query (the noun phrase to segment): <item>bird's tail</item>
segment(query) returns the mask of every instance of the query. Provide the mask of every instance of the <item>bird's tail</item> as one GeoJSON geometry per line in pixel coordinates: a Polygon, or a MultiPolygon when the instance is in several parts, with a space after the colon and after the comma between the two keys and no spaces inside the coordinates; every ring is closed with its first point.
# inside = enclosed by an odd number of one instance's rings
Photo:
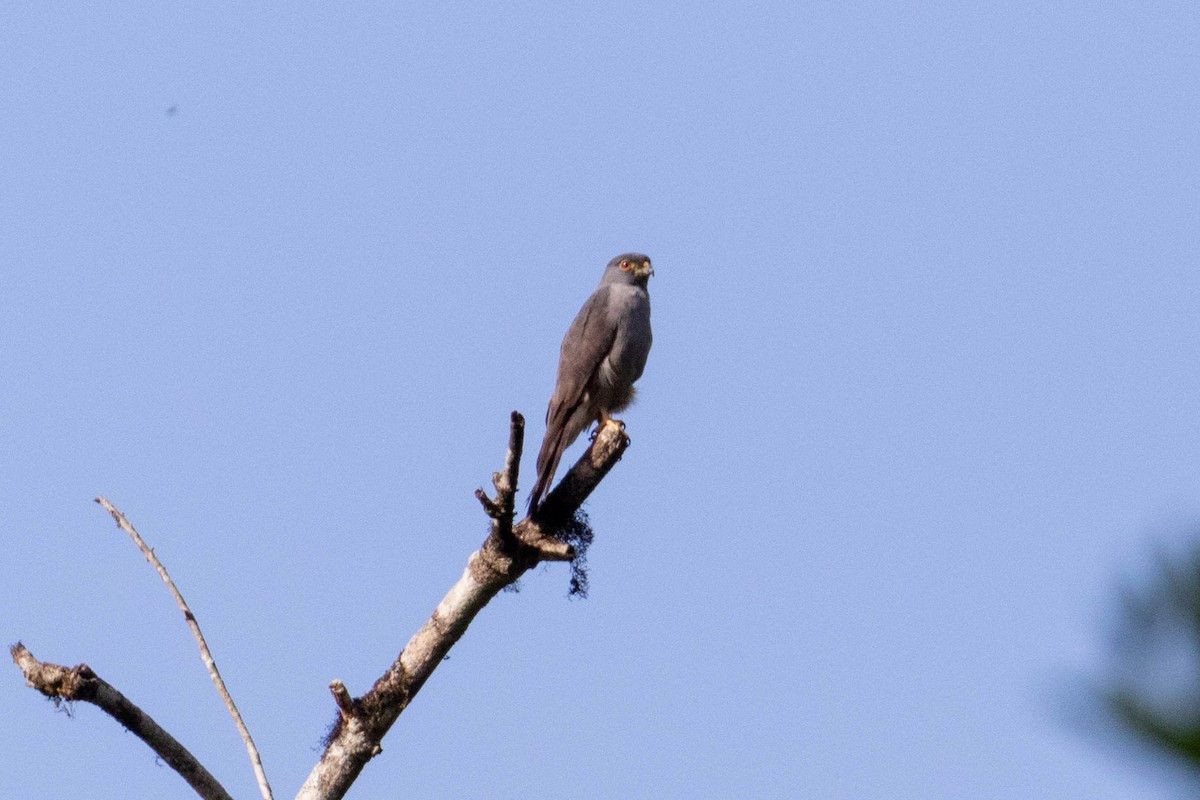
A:
{"type": "Polygon", "coordinates": [[[551,483],[558,466],[565,447],[563,440],[563,429],[555,434],[548,430],[537,460],[538,476],[529,498],[528,510],[531,515],[538,507],[541,501],[549,491],[551,483]]]}

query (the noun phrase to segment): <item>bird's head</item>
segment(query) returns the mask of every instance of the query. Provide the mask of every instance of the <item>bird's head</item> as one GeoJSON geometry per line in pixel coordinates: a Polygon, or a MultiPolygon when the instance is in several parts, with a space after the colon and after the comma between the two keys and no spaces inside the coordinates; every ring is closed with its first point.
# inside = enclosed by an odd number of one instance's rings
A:
{"type": "Polygon", "coordinates": [[[645,286],[650,278],[654,273],[650,258],[644,254],[636,253],[626,253],[613,258],[607,266],[604,278],[605,282],[617,282],[645,286]]]}

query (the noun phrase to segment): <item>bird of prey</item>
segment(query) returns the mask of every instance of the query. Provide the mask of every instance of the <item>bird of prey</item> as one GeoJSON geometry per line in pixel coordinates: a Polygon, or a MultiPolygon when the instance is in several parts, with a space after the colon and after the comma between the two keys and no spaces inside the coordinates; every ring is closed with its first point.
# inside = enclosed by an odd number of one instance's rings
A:
{"type": "Polygon", "coordinates": [[[564,337],[561,347],[555,388],[546,415],[546,432],[537,461],[537,478],[529,502],[530,512],[534,511],[547,493],[563,452],[593,421],[601,426],[612,420],[611,414],[629,406],[635,395],[634,383],[642,374],[652,342],[648,280],[654,273],[649,257],[636,253],[628,253],[613,258],[608,264],[599,285],[583,306],[564,337]]]}

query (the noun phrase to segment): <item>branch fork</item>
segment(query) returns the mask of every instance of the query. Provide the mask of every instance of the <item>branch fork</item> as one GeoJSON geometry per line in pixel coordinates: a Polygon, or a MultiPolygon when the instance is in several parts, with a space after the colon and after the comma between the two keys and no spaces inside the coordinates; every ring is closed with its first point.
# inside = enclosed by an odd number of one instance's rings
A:
{"type": "Polygon", "coordinates": [[[297,796],[297,800],[335,800],[343,796],[367,762],[379,752],[382,738],[484,606],[504,588],[542,561],[571,561],[575,556],[575,549],[555,535],[573,519],[581,505],[621,457],[630,441],[618,424],[602,426],[587,451],[535,511],[515,524],[515,496],[524,437],[524,418],[515,410],[511,416],[509,443],[503,470],[493,475],[494,499],[478,488],[474,493],[493,525],[481,548],[470,556],[466,569],[421,629],[410,640],[391,667],[364,696],[348,704],[334,696],[340,715],[328,738],[326,750],[297,796]]]}

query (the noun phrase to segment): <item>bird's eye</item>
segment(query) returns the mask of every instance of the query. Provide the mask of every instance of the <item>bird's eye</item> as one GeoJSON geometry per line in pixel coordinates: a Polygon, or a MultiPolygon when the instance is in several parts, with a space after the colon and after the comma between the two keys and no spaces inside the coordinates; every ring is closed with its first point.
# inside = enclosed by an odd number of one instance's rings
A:
{"type": "Polygon", "coordinates": [[[632,264],[628,261],[622,261],[619,266],[621,270],[627,271],[631,268],[632,264]]]}

